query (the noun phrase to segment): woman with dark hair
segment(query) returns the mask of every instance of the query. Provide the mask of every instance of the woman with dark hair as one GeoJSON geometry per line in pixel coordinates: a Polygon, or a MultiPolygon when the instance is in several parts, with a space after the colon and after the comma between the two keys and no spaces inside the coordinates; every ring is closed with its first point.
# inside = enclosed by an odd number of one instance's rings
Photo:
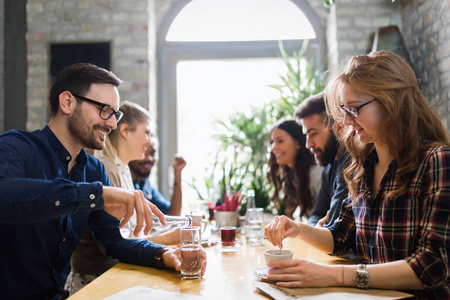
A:
{"type": "Polygon", "coordinates": [[[349,197],[343,203],[339,217],[330,228],[316,228],[278,216],[265,228],[266,238],[275,245],[282,247],[282,240],[287,237],[298,237],[317,248],[335,255],[343,255],[350,247],[355,246],[359,265],[324,265],[298,260],[268,264],[272,269],[266,279],[279,281],[277,285],[289,287],[350,286],[364,288],[407,290],[414,293],[414,299],[450,299],[449,255],[450,251],[450,169],[447,165],[450,160],[450,146],[448,134],[432,105],[422,95],[415,73],[406,61],[396,54],[383,51],[353,57],[341,72],[332,78],[326,89],[327,109],[335,120],[342,120],[346,128],[341,138],[352,158],[351,164],[345,169],[344,174],[349,190],[349,197]]]}
{"type": "Polygon", "coordinates": [[[280,213],[292,218],[297,207],[300,207],[300,218],[309,217],[320,188],[321,174],[321,168],[315,164],[314,156],[305,146],[306,137],[302,132],[302,127],[295,120],[282,120],[276,123],[270,132],[270,142],[271,148],[268,177],[269,181],[274,187],[274,192],[271,199],[279,210],[280,213]],[[284,205],[284,212],[282,208],[284,205]]]}

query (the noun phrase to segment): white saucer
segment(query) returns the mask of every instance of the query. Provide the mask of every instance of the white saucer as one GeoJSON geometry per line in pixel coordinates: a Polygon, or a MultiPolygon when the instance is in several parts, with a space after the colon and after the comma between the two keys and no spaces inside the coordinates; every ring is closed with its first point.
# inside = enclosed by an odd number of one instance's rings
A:
{"type": "Polygon", "coordinates": [[[268,273],[269,267],[261,267],[253,269],[252,273],[257,277],[261,278],[262,279],[266,279],[266,277],[268,273]]]}
{"type": "Polygon", "coordinates": [[[266,277],[270,268],[266,266],[267,267],[261,267],[253,269],[252,274],[257,277],[261,279],[262,281],[269,282],[276,282],[271,280],[270,280],[266,277]]]}

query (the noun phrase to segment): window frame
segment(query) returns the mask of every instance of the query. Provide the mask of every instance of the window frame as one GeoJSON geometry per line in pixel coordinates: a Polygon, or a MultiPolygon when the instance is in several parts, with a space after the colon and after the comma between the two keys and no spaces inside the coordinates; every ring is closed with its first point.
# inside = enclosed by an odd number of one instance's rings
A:
{"type": "MultiPolygon", "coordinates": [[[[166,41],[165,37],[174,19],[191,0],[180,0],[168,12],[158,28],[156,49],[157,65],[156,77],[157,81],[156,106],[156,114],[153,115],[156,120],[157,132],[160,142],[157,178],[159,189],[165,197],[169,197],[170,193],[169,172],[172,160],[178,149],[177,140],[177,95],[176,70],[178,62],[193,60],[212,60],[250,58],[280,57],[279,48],[279,41],[271,41],[201,42],[184,42],[166,41]]],[[[325,62],[325,30],[322,26],[318,16],[305,0],[290,0],[301,9],[310,22],[316,34],[316,39],[310,40],[305,56],[318,67],[325,62]]],[[[289,55],[301,49],[304,40],[284,40],[282,45],[289,55]]]]}

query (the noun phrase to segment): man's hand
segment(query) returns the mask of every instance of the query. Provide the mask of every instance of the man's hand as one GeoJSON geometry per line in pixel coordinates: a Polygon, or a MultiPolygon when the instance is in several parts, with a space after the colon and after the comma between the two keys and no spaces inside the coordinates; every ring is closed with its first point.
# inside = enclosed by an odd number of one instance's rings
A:
{"type": "Polygon", "coordinates": [[[153,226],[152,213],[159,218],[162,224],[165,224],[164,216],[160,210],[154,205],[145,199],[142,191],[138,190],[133,191],[115,187],[104,186],[103,189],[104,210],[109,214],[120,220],[121,220],[120,227],[121,229],[128,222],[133,214],[136,213],[136,227],[134,231],[134,235],[137,236],[143,227],[145,221],[144,234],[148,234],[153,226]]]}
{"type": "Polygon", "coordinates": [[[315,227],[322,228],[325,223],[327,222],[329,214],[329,212],[328,210],[326,216],[320,219],[315,226],[315,227]]]}
{"type": "MultiPolygon", "coordinates": [[[[163,259],[164,265],[168,268],[174,269],[177,271],[181,271],[181,250],[182,249],[178,248],[176,249],[172,249],[168,251],[166,251],[163,255],[163,259]]],[[[205,252],[202,248],[201,251],[201,256],[202,260],[201,271],[201,276],[203,276],[206,270],[207,262],[207,257],[205,252]]]]}
{"type": "Polygon", "coordinates": [[[182,170],[183,170],[187,163],[186,162],[182,156],[176,155],[175,154],[174,162],[173,166],[174,170],[175,173],[179,173],[180,174],[182,170]]]}

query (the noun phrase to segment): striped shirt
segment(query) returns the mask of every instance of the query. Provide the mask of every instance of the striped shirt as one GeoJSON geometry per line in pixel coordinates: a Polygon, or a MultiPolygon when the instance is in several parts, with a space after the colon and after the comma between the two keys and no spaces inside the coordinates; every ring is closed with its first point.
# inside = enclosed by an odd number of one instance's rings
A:
{"type": "Polygon", "coordinates": [[[427,289],[420,291],[414,291],[416,299],[450,299],[450,287],[448,253],[450,248],[450,164],[448,168],[446,162],[450,162],[450,147],[437,146],[429,149],[424,154],[423,159],[416,173],[414,174],[407,193],[385,202],[386,194],[398,188],[398,182],[396,178],[397,163],[393,161],[381,181],[378,193],[373,195],[371,186],[374,172],[374,165],[377,160],[377,156],[375,151],[370,154],[364,165],[365,174],[360,186],[359,192],[362,196],[359,203],[356,207],[348,207],[348,203],[352,201],[351,197],[345,201],[339,217],[330,229],[334,240],[334,248],[333,255],[344,255],[356,238],[356,246],[358,259],[361,263],[374,264],[403,260],[407,262],[427,289]]]}

